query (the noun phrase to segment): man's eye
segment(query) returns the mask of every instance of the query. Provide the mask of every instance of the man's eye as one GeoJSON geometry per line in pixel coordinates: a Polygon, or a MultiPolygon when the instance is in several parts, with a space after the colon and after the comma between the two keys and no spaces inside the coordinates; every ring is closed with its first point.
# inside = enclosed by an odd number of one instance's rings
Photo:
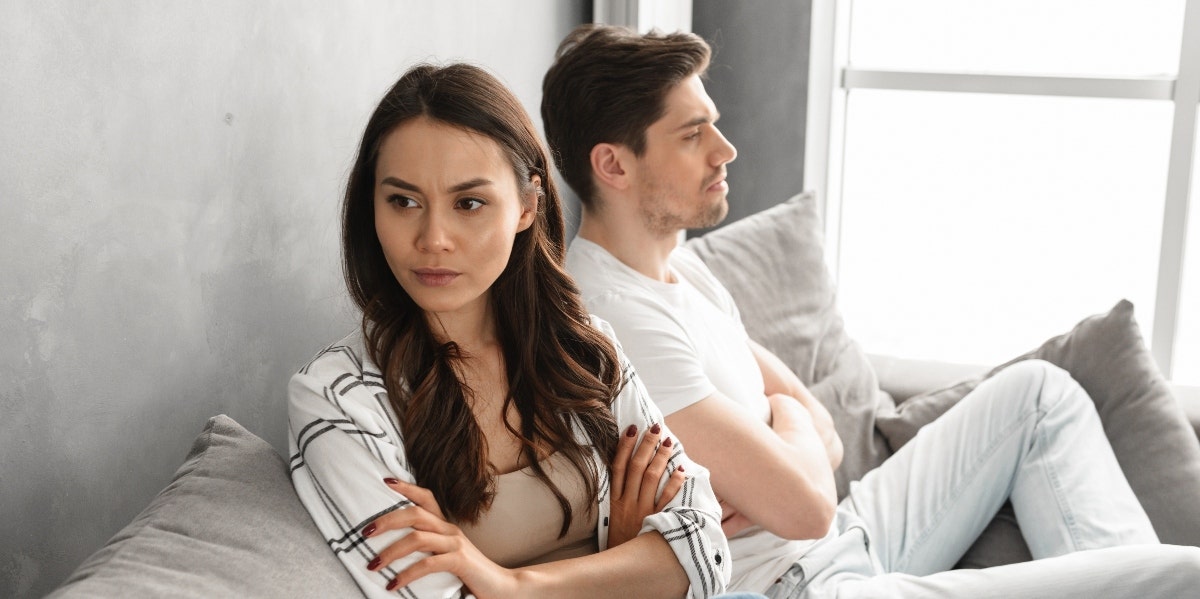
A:
{"type": "Polygon", "coordinates": [[[684,139],[688,141],[692,141],[697,139],[700,137],[700,133],[701,132],[697,131],[687,136],[684,139]]]}
{"type": "Polygon", "coordinates": [[[476,198],[465,198],[458,201],[458,207],[463,210],[472,211],[476,210],[484,206],[486,204],[483,200],[476,198]]]}

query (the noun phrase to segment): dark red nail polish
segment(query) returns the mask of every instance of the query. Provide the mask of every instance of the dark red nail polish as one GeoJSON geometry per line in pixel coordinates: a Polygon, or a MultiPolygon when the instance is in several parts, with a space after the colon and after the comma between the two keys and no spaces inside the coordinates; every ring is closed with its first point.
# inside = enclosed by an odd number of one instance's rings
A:
{"type": "Polygon", "coordinates": [[[369,562],[367,566],[369,570],[374,570],[378,568],[381,564],[381,558],[377,556],[369,562]]]}
{"type": "Polygon", "coordinates": [[[680,472],[684,472],[685,469],[684,468],[681,464],[677,469],[680,472]]]}
{"type": "Polygon", "coordinates": [[[382,480],[386,483],[384,484],[392,485],[400,483],[398,479],[390,477],[387,477],[382,480]]]}
{"type": "Polygon", "coordinates": [[[672,439],[668,436],[662,443],[664,447],[671,447],[673,443],[672,439]]]}
{"type": "Polygon", "coordinates": [[[371,523],[363,529],[362,534],[365,538],[371,536],[375,532],[377,528],[375,523],[371,523]]]}
{"type": "Polygon", "coordinates": [[[636,435],[637,429],[636,425],[630,425],[625,432],[626,437],[632,437],[636,435]]]}
{"type": "Polygon", "coordinates": [[[396,589],[398,585],[398,581],[397,579],[393,579],[387,584],[386,588],[388,591],[392,591],[396,589]]]}
{"type": "Polygon", "coordinates": [[[661,431],[661,427],[659,423],[655,423],[650,429],[651,434],[657,434],[661,431]]]}

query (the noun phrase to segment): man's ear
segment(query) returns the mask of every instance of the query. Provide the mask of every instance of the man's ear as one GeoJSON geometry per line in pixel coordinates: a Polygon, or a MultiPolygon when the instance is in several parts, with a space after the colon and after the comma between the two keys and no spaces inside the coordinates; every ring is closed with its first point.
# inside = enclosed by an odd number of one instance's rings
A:
{"type": "Polygon", "coordinates": [[[538,212],[541,199],[545,193],[540,175],[534,174],[531,178],[531,183],[533,190],[530,195],[525,204],[524,210],[519,218],[517,232],[523,231],[530,227],[534,221],[538,212]]]}
{"type": "Polygon", "coordinates": [[[601,143],[594,146],[590,153],[590,159],[593,176],[598,185],[604,186],[623,191],[630,187],[630,170],[632,154],[624,146],[608,143],[601,143]]]}

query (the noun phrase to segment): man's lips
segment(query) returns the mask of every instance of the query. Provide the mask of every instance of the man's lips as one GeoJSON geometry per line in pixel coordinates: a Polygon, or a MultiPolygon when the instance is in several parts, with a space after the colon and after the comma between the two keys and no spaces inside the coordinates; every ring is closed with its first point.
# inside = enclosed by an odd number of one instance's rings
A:
{"type": "Polygon", "coordinates": [[[728,191],[728,185],[726,181],[727,173],[721,172],[715,179],[715,180],[706,187],[706,191],[728,191]]]}
{"type": "Polygon", "coordinates": [[[454,281],[461,273],[450,269],[438,268],[418,268],[412,270],[421,284],[428,286],[438,287],[447,285],[454,281]]]}

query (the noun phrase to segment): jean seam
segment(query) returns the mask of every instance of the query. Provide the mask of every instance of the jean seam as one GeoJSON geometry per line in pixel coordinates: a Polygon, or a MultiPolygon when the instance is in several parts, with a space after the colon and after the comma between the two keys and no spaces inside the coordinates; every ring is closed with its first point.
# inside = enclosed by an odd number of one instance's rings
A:
{"type": "MultiPolygon", "coordinates": [[[[1031,417],[1040,416],[1038,408],[1034,407],[1016,419],[1010,426],[995,437],[992,442],[972,465],[970,472],[949,494],[950,499],[943,504],[934,515],[932,525],[925,528],[921,535],[910,544],[893,566],[892,571],[905,571],[911,556],[918,551],[946,519],[942,516],[956,504],[964,489],[970,485],[977,477],[979,470],[978,465],[990,459],[1006,439],[1022,428],[1031,417]]],[[[1011,495],[1013,481],[1009,480],[1008,494],[1011,495]]]]}
{"type": "MultiPolygon", "coordinates": [[[[1072,551],[1078,551],[1081,545],[1073,512],[1066,500],[1066,495],[1063,491],[1060,479],[1050,460],[1043,460],[1042,469],[1053,492],[1059,511],[1063,518],[1072,544],[1072,551]]],[[[1045,435],[1044,427],[1039,427],[1038,434],[1038,439],[1044,451],[1049,442],[1045,435]]],[[[1045,412],[1041,415],[1044,419],[1045,412]]]]}

